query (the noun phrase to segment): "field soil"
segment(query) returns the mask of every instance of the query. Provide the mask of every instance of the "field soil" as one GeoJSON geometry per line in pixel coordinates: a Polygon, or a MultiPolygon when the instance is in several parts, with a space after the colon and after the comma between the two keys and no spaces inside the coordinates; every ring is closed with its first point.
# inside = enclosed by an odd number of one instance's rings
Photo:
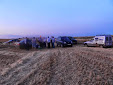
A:
{"type": "Polygon", "coordinates": [[[113,85],[113,48],[109,48],[91,47],[85,47],[82,45],[78,45],[73,47],[68,47],[64,48],[58,47],[54,49],[53,48],[49,49],[31,50],[30,51],[22,50],[19,49],[14,47],[4,48],[0,48],[0,85],[113,85]]]}
{"type": "Polygon", "coordinates": [[[0,39],[0,43],[5,42],[11,40],[9,39],[0,39]]]}

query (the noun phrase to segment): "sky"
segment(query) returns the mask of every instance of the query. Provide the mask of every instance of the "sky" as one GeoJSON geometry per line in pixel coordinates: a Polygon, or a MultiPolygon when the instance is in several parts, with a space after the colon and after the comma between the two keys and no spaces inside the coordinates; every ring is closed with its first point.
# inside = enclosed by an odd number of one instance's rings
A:
{"type": "Polygon", "coordinates": [[[50,35],[57,36],[63,35],[80,36],[92,36],[100,34],[113,34],[113,0],[0,0],[0,35],[41,35],[46,36],[50,35]]]}

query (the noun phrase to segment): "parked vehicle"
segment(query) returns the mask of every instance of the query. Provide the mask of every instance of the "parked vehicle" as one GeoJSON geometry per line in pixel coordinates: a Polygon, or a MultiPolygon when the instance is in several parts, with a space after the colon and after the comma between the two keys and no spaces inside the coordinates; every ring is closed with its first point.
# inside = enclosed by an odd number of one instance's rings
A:
{"type": "Polygon", "coordinates": [[[3,45],[5,45],[9,44],[13,42],[13,40],[10,40],[3,43],[3,45]]]}
{"type": "Polygon", "coordinates": [[[64,36],[61,36],[56,39],[57,46],[65,47],[66,46],[71,46],[72,48],[73,44],[72,42],[68,37],[64,36]]]}
{"type": "Polygon", "coordinates": [[[92,39],[90,41],[84,42],[84,45],[91,46],[96,46],[107,47],[111,47],[112,45],[112,36],[110,35],[99,35],[97,36],[96,36],[92,39]]]}
{"type": "MultiPolygon", "coordinates": [[[[21,49],[25,49],[25,44],[24,40],[21,40],[19,44],[19,48],[21,49]]],[[[32,41],[30,40],[28,41],[29,45],[30,50],[32,47],[32,41]]]]}
{"type": "Polygon", "coordinates": [[[16,42],[20,42],[20,40],[18,39],[14,39],[11,41],[16,42]]]}
{"type": "Polygon", "coordinates": [[[19,46],[20,40],[16,39],[14,39],[13,42],[14,46],[19,46]]]}
{"type": "Polygon", "coordinates": [[[19,42],[21,40],[15,39],[11,39],[13,40],[10,40],[6,42],[3,43],[3,45],[7,45],[15,43],[15,42],[19,42]]]}
{"type": "Polygon", "coordinates": [[[20,44],[20,42],[14,42],[14,46],[19,46],[20,44]]]}
{"type": "Polygon", "coordinates": [[[77,44],[77,40],[74,38],[70,36],[67,37],[74,43],[72,44],[77,44]]]}

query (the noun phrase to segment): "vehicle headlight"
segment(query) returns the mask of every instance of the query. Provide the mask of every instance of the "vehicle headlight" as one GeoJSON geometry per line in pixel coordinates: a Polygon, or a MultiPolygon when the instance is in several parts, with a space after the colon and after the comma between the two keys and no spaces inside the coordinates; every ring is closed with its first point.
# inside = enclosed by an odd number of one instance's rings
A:
{"type": "Polygon", "coordinates": [[[66,42],[63,43],[66,44],[66,42]]]}

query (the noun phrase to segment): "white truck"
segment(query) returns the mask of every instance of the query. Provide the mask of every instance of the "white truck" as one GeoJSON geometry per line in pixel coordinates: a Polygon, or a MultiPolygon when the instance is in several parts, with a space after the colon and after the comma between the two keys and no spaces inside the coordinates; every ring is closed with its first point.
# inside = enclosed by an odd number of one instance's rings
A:
{"type": "Polygon", "coordinates": [[[89,46],[96,46],[107,47],[111,47],[112,45],[112,36],[110,35],[98,35],[96,36],[92,39],[90,41],[84,42],[84,45],[89,46]]]}

